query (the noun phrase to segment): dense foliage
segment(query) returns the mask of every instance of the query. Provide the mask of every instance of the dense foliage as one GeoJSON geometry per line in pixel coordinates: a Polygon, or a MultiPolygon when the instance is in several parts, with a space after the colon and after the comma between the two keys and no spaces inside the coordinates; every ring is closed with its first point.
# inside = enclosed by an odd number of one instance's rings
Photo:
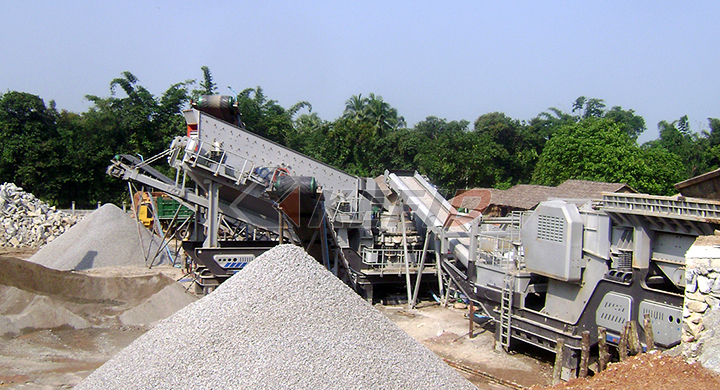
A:
{"type": "MultiPolygon", "coordinates": [[[[552,107],[527,121],[513,119],[500,112],[482,114],[472,123],[466,120],[452,121],[430,116],[409,129],[399,112],[381,97],[373,94],[352,96],[346,101],[343,116],[330,121],[319,118],[308,102],[300,102],[287,109],[268,99],[260,86],[245,89],[236,96],[242,115],[241,119],[247,129],[324,162],[360,176],[375,176],[387,169],[416,169],[451,196],[457,189],[476,187],[508,188],[521,183],[556,185],[567,179],[581,179],[625,183],[642,192],[663,195],[674,194],[673,183],[720,167],[720,119],[709,118],[709,131],[692,132],[687,117],[659,122],[660,138],[640,146],[637,137],[645,130],[645,120],[633,111],[617,106],[607,109],[603,99],[580,97],[574,102],[570,114],[552,107]]],[[[117,202],[125,196],[126,184],[104,174],[113,155],[125,153],[147,158],[164,150],[175,136],[184,134],[185,125],[180,112],[192,98],[218,92],[209,69],[202,67],[203,79],[200,83],[190,80],[172,85],[159,97],[152,95],[130,71],[111,81],[109,97],[87,96],[92,105],[84,114],[57,110],[52,100],[48,105],[38,96],[13,90],[0,95],[0,182],[14,182],[55,205],[67,208],[73,200],[82,208],[99,202],[117,202]]]]}

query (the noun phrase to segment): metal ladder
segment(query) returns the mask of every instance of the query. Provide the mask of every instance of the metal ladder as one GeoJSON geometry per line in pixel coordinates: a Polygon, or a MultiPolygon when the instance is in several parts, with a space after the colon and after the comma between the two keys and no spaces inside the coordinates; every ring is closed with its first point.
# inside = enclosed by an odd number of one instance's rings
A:
{"type": "Polygon", "coordinates": [[[512,273],[509,272],[504,275],[500,312],[500,323],[499,346],[506,350],[509,348],[511,339],[511,325],[514,282],[514,277],[512,273]]]}

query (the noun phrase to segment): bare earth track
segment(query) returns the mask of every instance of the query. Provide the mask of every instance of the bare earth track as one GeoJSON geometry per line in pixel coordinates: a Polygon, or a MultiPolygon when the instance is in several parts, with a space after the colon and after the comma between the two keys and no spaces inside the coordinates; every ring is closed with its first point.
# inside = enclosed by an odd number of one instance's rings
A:
{"type": "Polygon", "coordinates": [[[691,364],[686,363],[680,356],[672,357],[662,353],[657,352],[638,355],[620,363],[611,364],[608,369],[588,379],[576,379],[556,385],[551,389],[578,390],[613,390],[617,389],[634,390],[668,389],[679,390],[713,390],[720,389],[720,376],[704,368],[697,363],[691,364]]]}

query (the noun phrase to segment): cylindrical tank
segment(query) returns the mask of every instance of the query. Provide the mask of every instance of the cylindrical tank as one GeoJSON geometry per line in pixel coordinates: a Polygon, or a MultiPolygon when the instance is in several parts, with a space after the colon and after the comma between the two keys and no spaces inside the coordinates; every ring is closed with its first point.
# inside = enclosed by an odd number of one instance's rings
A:
{"type": "Polygon", "coordinates": [[[278,198],[285,197],[299,186],[301,198],[314,199],[317,195],[317,184],[314,177],[301,176],[279,175],[273,184],[272,191],[274,197],[278,198]]]}

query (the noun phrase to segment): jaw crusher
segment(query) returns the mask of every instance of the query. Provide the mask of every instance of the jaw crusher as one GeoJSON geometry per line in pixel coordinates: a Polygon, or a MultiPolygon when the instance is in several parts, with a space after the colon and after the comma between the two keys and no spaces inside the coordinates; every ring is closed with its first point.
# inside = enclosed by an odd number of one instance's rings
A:
{"type": "Polygon", "coordinates": [[[683,302],[686,283],[684,270],[685,254],[699,235],[712,235],[720,222],[720,203],[710,200],[630,194],[606,193],[600,200],[550,200],[543,202],[532,212],[519,213],[503,218],[479,218],[473,221],[469,238],[446,233],[443,244],[453,255],[444,259],[442,268],[460,290],[478,304],[496,323],[496,349],[507,349],[517,342],[527,343],[554,353],[558,338],[563,340],[565,348],[562,377],[568,379],[576,376],[580,357],[582,332],[589,331],[591,340],[597,340],[599,326],[607,330],[607,344],[617,346],[627,321],[637,321],[640,340],[645,341],[643,321],[646,314],[650,315],[655,345],[665,350],[679,344],[682,330],[683,302]]]}
{"type": "Polygon", "coordinates": [[[684,254],[697,236],[713,234],[720,221],[720,203],[708,200],[635,194],[605,194],[602,199],[556,199],[543,202],[533,211],[492,218],[458,212],[425,177],[410,171],[387,171],[377,179],[353,176],[245,130],[231,97],[209,96],[184,112],[188,135],[176,138],[162,155],[177,172],[173,181],[148,165],[129,156],[119,156],[108,168],[109,175],[148,186],[163,192],[196,210],[194,235],[182,245],[196,265],[197,292],[207,293],[277,242],[295,242],[372,303],[374,288],[388,284],[405,288],[411,306],[416,301],[420,284],[434,283],[441,296],[454,290],[478,306],[480,312],[495,323],[497,350],[507,350],[517,343],[525,343],[554,352],[558,338],[565,344],[562,378],[569,379],[578,373],[582,331],[589,331],[595,341],[599,325],[607,329],[608,344],[616,345],[625,322],[651,316],[656,346],[669,349],[680,342],[684,287],[684,254]]]}

